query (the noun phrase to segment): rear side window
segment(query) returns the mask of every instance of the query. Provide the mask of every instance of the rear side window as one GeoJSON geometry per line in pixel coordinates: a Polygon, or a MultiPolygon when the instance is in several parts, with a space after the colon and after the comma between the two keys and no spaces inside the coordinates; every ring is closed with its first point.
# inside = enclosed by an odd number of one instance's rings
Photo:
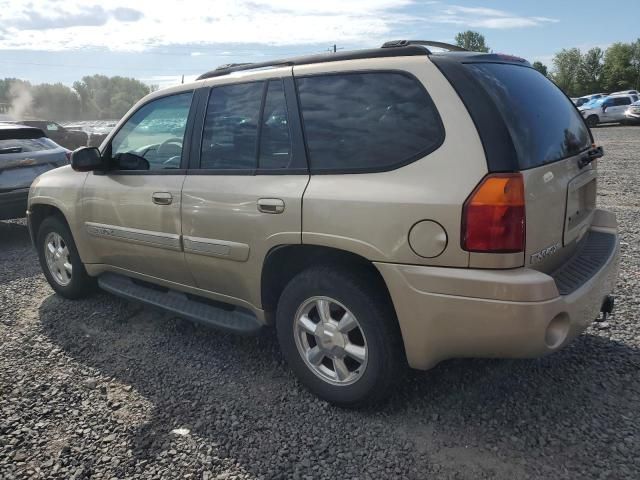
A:
{"type": "Polygon", "coordinates": [[[54,149],[60,147],[54,142],[45,136],[40,138],[26,139],[10,139],[0,140],[0,154],[19,153],[35,152],[54,149]]]}
{"type": "Polygon", "coordinates": [[[253,83],[239,84],[216,87],[212,89],[207,110],[203,135],[201,155],[201,169],[255,169],[256,163],[258,128],[264,85],[263,81],[253,83]]]}
{"type": "Polygon", "coordinates": [[[444,139],[444,129],[438,113],[430,97],[418,80],[407,74],[391,72],[376,73],[366,72],[302,77],[297,80],[302,116],[312,172],[349,171],[380,171],[395,168],[428,154],[440,146],[444,139]]]}
{"type": "Polygon", "coordinates": [[[532,68],[509,64],[487,63],[467,64],[470,71],[492,98],[504,120],[513,142],[517,153],[520,168],[525,169],[535,167],[575,155],[589,148],[591,144],[591,138],[588,130],[578,111],[562,91],[544,76],[532,68]]]}

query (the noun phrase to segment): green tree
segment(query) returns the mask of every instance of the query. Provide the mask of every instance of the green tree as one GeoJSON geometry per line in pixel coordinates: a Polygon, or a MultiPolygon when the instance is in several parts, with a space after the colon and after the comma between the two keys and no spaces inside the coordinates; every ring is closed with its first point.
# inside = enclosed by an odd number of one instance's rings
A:
{"type": "Polygon", "coordinates": [[[603,85],[606,90],[611,91],[630,89],[637,81],[637,77],[636,70],[633,65],[637,42],[630,44],[618,42],[611,45],[607,50],[604,56],[603,75],[603,85]]]}
{"type": "Polygon", "coordinates": [[[121,117],[140,99],[150,92],[150,87],[136,79],[117,76],[113,77],[107,77],[103,75],[84,76],[81,81],[75,82],[73,86],[80,99],[82,115],[84,118],[103,119],[117,119],[121,117]]]}
{"type": "Polygon", "coordinates": [[[478,32],[469,30],[467,31],[458,33],[455,37],[456,45],[471,51],[478,52],[489,52],[489,47],[486,45],[484,36],[478,32]]]}
{"type": "Polygon", "coordinates": [[[535,61],[532,65],[533,68],[541,73],[545,76],[548,76],[548,70],[546,65],[539,61],[535,61]]]}
{"type": "Polygon", "coordinates": [[[632,85],[633,89],[640,90],[640,37],[634,42],[632,44],[632,50],[631,61],[630,61],[632,73],[633,74],[632,85]]]}
{"type": "Polygon", "coordinates": [[[602,76],[603,66],[602,61],[605,53],[598,47],[596,47],[591,49],[582,55],[580,65],[576,77],[576,83],[580,90],[578,94],[583,95],[592,93],[596,93],[602,90],[602,76]]]}
{"type": "Polygon", "coordinates": [[[60,83],[55,84],[42,84],[31,87],[32,100],[30,110],[30,115],[40,118],[47,119],[54,119],[59,121],[68,120],[74,120],[78,118],[80,113],[80,101],[78,95],[70,88],[60,83]]]}
{"type": "Polygon", "coordinates": [[[581,51],[577,48],[563,49],[554,56],[553,61],[554,69],[552,77],[556,84],[566,92],[570,96],[575,96],[581,94],[580,87],[577,81],[577,73],[581,64],[582,58],[581,51]]]}

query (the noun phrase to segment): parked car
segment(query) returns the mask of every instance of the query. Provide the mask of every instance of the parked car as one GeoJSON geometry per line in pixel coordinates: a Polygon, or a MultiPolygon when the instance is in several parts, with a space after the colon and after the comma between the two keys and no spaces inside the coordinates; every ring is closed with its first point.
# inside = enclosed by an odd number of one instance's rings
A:
{"type": "Polygon", "coordinates": [[[42,173],[52,169],[69,163],[70,152],[46,137],[40,129],[26,126],[10,124],[0,124],[0,220],[26,217],[27,200],[29,188],[33,180],[42,173]]]}
{"type": "Polygon", "coordinates": [[[106,290],[227,331],[249,334],[274,325],[284,356],[303,384],[320,397],[342,406],[377,400],[388,394],[403,365],[426,370],[444,359],[462,357],[535,357],[560,350],[585,329],[601,312],[612,310],[611,292],[617,277],[618,238],[615,214],[596,207],[596,159],[602,155],[580,115],[563,92],[521,58],[496,54],[433,52],[422,42],[387,43],[383,48],[305,57],[212,70],[196,81],[150,94],[133,107],[98,149],[86,148],[73,152],[72,165],[40,176],[31,187],[28,224],[45,276],[56,293],[72,299],[89,295],[96,283],[106,290]]]}
{"type": "Polygon", "coordinates": [[[625,120],[623,120],[623,123],[630,124],[640,124],[640,101],[636,101],[628,107],[625,111],[625,120]]]}
{"type": "Polygon", "coordinates": [[[588,107],[580,109],[582,115],[589,127],[594,127],[602,123],[607,123],[622,122],[627,119],[625,113],[629,105],[638,100],[637,95],[631,95],[621,94],[619,95],[612,95],[588,104],[588,107]]]}
{"type": "Polygon", "coordinates": [[[609,95],[639,95],[639,92],[636,90],[624,90],[626,91],[621,91],[613,92],[609,95]]]}
{"type": "Polygon", "coordinates": [[[71,150],[88,145],[88,134],[80,130],[68,129],[58,123],[50,121],[38,120],[21,120],[15,123],[34,127],[38,128],[45,132],[45,135],[60,145],[71,150]]]}
{"type": "Polygon", "coordinates": [[[574,102],[578,108],[594,100],[607,96],[607,94],[603,93],[596,93],[598,94],[594,94],[576,98],[574,102]]]}

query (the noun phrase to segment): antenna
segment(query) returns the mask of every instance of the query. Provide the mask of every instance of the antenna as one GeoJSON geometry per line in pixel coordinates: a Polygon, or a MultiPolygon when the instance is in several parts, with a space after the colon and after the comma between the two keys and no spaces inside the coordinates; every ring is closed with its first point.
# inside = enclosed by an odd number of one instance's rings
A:
{"type": "Polygon", "coordinates": [[[337,50],[343,50],[343,47],[337,47],[336,43],[335,45],[334,43],[333,46],[327,49],[327,51],[333,53],[337,53],[337,50]]]}

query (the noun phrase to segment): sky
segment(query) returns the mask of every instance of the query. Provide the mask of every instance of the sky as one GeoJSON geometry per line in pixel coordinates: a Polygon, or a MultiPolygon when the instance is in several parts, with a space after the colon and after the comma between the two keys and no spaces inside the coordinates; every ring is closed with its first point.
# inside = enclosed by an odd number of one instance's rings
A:
{"type": "Polygon", "coordinates": [[[456,33],[469,29],[481,32],[493,51],[517,55],[532,61],[539,60],[550,66],[553,54],[563,48],[577,47],[584,50],[596,46],[605,47],[616,41],[630,42],[640,37],[640,0],[609,0],[605,8],[594,0],[437,0],[181,0],[0,0],[0,78],[13,77],[25,79],[34,83],[59,82],[69,85],[83,76],[97,73],[133,77],[161,87],[180,82],[182,75],[188,80],[221,64],[254,61],[324,52],[335,44],[344,50],[376,47],[391,39],[417,39],[453,42],[456,33]],[[614,23],[606,22],[607,12],[617,12],[614,23]]]}

